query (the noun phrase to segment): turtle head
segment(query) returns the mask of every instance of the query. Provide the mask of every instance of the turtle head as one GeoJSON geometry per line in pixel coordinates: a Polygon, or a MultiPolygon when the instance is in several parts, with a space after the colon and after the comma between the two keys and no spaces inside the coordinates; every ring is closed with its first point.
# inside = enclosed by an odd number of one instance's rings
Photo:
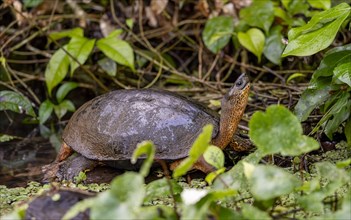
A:
{"type": "Polygon", "coordinates": [[[236,111],[240,110],[244,111],[247,103],[249,93],[250,85],[249,79],[245,73],[242,73],[235,82],[234,84],[223,98],[222,101],[222,110],[227,110],[231,111],[232,110],[236,111]]]}
{"type": "Polygon", "coordinates": [[[222,148],[222,149],[228,145],[235,132],[242,117],[247,104],[249,94],[250,86],[249,79],[246,74],[241,74],[234,84],[223,98],[222,100],[221,109],[220,126],[220,130],[216,138],[212,141],[214,145],[222,148]]]}

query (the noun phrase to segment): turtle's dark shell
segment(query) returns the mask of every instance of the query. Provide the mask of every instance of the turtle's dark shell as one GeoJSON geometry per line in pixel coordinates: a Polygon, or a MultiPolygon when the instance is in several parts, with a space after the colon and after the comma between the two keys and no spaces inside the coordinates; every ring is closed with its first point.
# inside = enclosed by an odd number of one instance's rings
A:
{"type": "Polygon", "coordinates": [[[119,90],[111,92],[95,98],[82,106],[73,115],[63,133],[63,141],[74,150],[89,159],[104,161],[129,160],[130,159],[137,144],[145,140],[150,140],[154,142],[156,149],[156,153],[155,158],[159,159],[172,160],[183,158],[187,156],[190,148],[204,126],[209,123],[214,125],[213,137],[217,135],[219,127],[219,116],[214,112],[193,101],[186,98],[169,92],[147,89],[140,90],[119,90]]]}

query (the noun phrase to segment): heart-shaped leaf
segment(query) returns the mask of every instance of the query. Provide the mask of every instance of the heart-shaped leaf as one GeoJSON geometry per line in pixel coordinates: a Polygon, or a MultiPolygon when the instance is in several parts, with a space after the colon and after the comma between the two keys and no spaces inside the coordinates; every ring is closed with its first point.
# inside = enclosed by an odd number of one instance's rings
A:
{"type": "Polygon", "coordinates": [[[240,44],[254,54],[255,54],[258,59],[258,63],[259,62],[261,61],[261,57],[264,47],[265,41],[265,37],[262,31],[256,28],[250,28],[246,33],[240,32],[238,33],[238,37],[240,44]]]}

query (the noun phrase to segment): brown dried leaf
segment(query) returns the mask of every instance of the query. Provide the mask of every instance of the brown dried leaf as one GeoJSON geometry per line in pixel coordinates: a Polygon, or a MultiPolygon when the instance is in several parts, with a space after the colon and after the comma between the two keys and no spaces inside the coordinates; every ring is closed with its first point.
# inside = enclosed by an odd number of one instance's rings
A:
{"type": "Polygon", "coordinates": [[[152,27],[156,27],[158,26],[158,22],[156,16],[151,8],[152,7],[145,7],[145,15],[149,21],[148,24],[152,27]]]}
{"type": "Polygon", "coordinates": [[[203,16],[204,15],[206,17],[208,17],[210,13],[209,6],[207,2],[207,0],[200,0],[196,6],[196,10],[197,8],[203,16]]]}
{"type": "Polygon", "coordinates": [[[157,15],[159,15],[166,7],[168,3],[168,0],[152,0],[150,4],[150,7],[153,12],[157,15]]]}

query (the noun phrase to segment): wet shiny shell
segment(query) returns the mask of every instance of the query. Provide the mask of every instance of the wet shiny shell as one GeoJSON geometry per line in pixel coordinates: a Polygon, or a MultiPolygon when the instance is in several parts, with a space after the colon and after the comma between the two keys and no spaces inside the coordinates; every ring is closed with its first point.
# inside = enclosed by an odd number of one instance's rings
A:
{"type": "Polygon", "coordinates": [[[131,158],[132,154],[138,143],[145,140],[152,140],[156,148],[156,153],[155,158],[160,159],[172,160],[186,157],[192,144],[200,133],[205,125],[210,123],[214,125],[213,137],[217,135],[219,127],[219,116],[214,112],[184,97],[164,91],[146,89],[142,90],[117,90],[95,98],[81,106],[73,115],[63,133],[63,141],[77,152],[90,159],[105,161],[127,160],[131,158]]]}

